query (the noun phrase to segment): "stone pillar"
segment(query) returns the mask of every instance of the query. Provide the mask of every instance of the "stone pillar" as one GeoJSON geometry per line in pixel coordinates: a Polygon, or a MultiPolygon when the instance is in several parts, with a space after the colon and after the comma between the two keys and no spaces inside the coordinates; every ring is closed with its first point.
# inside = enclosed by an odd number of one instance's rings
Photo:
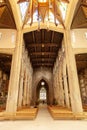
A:
{"type": "Polygon", "coordinates": [[[27,104],[29,107],[30,103],[30,97],[29,84],[29,76],[27,76],[27,104]]]}
{"type": "Polygon", "coordinates": [[[23,78],[24,74],[23,65],[23,61],[22,59],[21,70],[20,77],[20,81],[19,85],[20,83],[19,94],[18,103],[18,107],[22,107],[23,94],[23,80],[24,76],[23,78]]]}
{"type": "Polygon", "coordinates": [[[32,89],[32,81],[33,71],[31,66],[30,64],[30,69],[31,67],[30,71],[29,84],[29,91],[30,97],[29,95],[30,99],[30,103],[32,100],[32,94],[33,96],[32,92],[33,94],[32,89]]]}
{"type": "Polygon", "coordinates": [[[70,31],[68,30],[67,29],[64,33],[64,43],[65,47],[66,59],[67,64],[68,76],[69,83],[70,93],[71,102],[72,110],[74,113],[78,113],[83,112],[81,98],[79,84],[78,80],[77,71],[76,65],[75,56],[72,49],[70,35],[70,31]]]}
{"type": "Polygon", "coordinates": [[[66,60],[64,55],[63,62],[63,79],[64,87],[65,97],[66,105],[69,109],[70,107],[69,99],[68,88],[67,79],[66,66],[66,60]]]}
{"type": "Polygon", "coordinates": [[[24,88],[23,101],[23,106],[26,106],[27,104],[27,72],[25,68],[25,70],[24,83],[24,88]]]}
{"type": "Polygon", "coordinates": [[[64,106],[64,93],[62,81],[62,75],[63,77],[62,72],[63,68],[62,63],[63,65],[62,60],[62,53],[60,52],[59,56],[60,54],[59,66],[59,76],[58,74],[59,82],[60,94],[60,105],[64,106]]]}
{"type": "Polygon", "coordinates": [[[57,93],[56,88],[57,88],[56,81],[56,72],[55,74],[56,70],[56,64],[54,67],[53,78],[53,82],[54,92],[54,96],[55,100],[57,97],[57,93]]]}
{"type": "Polygon", "coordinates": [[[58,72],[59,72],[58,69],[58,64],[56,67],[55,77],[56,81],[55,79],[56,89],[55,90],[57,103],[59,104],[59,95],[60,97],[59,92],[59,85],[58,72]]]}
{"type": "Polygon", "coordinates": [[[21,64],[22,52],[22,48],[23,36],[21,31],[18,31],[17,39],[16,44],[16,45],[13,56],[12,57],[12,61],[11,70],[10,79],[9,86],[8,95],[6,107],[6,114],[9,115],[14,115],[16,113],[17,107],[18,94],[19,86],[19,82],[20,70],[21,64]]]}

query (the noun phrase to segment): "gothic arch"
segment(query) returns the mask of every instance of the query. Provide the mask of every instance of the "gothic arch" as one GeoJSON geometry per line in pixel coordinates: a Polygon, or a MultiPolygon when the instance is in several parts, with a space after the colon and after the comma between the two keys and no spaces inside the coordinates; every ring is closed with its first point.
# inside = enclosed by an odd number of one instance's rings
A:
{"type": "Polygon", "coordinates": [[[36,89],[36,99],[38,102],[40,91],[40,90],[43,86],[42,87],[41,82],[44,82],[45,84],[44,88],[45,88],[47,96],[46,99],[47,97],[47,103],[49,103],[49,87],[47,83],[44,79],[41,79],[38,83],[36,89]]]}
{"type": "Polygon", "coordinates": [[[36,79],[33,83],[33,89],[32,96],[34,105],[37,100],[37,91],[38,87],[37,89],[39,83],[40,83],[41,80],[44,80],[46,82],[47,86],[47,89],[46,87],[48,94],[46,95],[48,95],[47,99],[47,103],[50,104],[52,104],[53,98],[53,91],[52,87],[53,89],[52,82],[46,78],[46,76],[41,76],[41,77],[36,79]]]}

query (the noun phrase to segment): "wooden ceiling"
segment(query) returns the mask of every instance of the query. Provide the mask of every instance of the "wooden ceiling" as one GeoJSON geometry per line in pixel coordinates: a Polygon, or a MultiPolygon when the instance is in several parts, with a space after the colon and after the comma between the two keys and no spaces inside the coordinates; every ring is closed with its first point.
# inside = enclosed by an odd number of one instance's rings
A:
{"type": "Polygon", "coordinates": [[[9,75],[10,73],[11,66],[12,56],[7,54],[0,54],[0,69],[4,72],[9,75]]]}
{"type": "MultiPolygon", "coordinates": [[[[49,67],[51,67],[52,69],[53,66],[58,53],[59,48],[61,48],[61,43],[63,36],[63,34],[49,30],[41,29],[43,30],[29,32],[24,34],[24,39],[26,47],[28,50],[28,54],[29,52],[30,59],[34,68],[42,66],[49,67]]],[[[63,20],[61,16],[61,13],[56,3],[54,3],[54,1],[58,2],[63,1],[69,4],[70,0],[52,0],[51,6],[52,4],[53,8],[48,8],[48,4],[45,4],[43,7],[40,3],[38,6],[35,6],[35,2],[37,3],[36,0],[32,0],[34,3],[33,5],[29,6],[27,11],[26,14],[25,19],[24,17],[23,25],[22,29],[27,22],[30,17],[32,19],[30,25],[32,26],[33,22],[32,24],[33,17],[32,17],[35,10],[37,8],[39,9],[39,14],[41,18],[42,16],[42,21],[44,22],[45,15],[47,15],[48,9],[52,12],[54,13],[54,17],[61,23],[64,29],[65,29],[64,21],[63,20]],[[46,11],[43,10],[47,9],[46,10],[46,11]]],[[[77,6],[77,7],[75,11],[74,17],[73,19],[71,28],[73,29],[80,28],[87,28],[87,0],[79,0],[77,6]]],[[[4,2],[2,5],[0,2],[0,28],[9,28],[16,29],[16,27],[11,7],[9,1],[11,0],[4,0],[4,2]]],[[[1,64],[1,67],[3,67],[3,70],[4,70],[6,61],[5,63],[5,60],[6,58],[1,57],[0,59],[1,59],[3,63],[3,59],[4,60],[4,64],[1,64]]],[[[28,1],[30,0],[19,0],[19,4],[21,2],[28,1]]],[[[6,71],[9,71],[10,65],[7,70],[4,71],[6,71]]],[[[56,26],[56,22],[55,20],[55,24],[56,26]]],[[[85,63],[84,66],[86,65],[85,63]]],[[[29,25],[28,27],[30,27],[29,25]]],[[[80,64],[79,65],[80,67],[80,64]]]]}
{"type": "Polygon", "coordinates": [[[32,65],[34,68],[41,67],[41,66],[46,67],[53,67],[55,61],[58,53],[58,51],[61,46],[62,38],[63,38],[63,34],[61,33],[60,33],[53,31],[42,29],[43,30],[38,31],[34,31],[27,33],[24,34],[24,38],[25,44],[29,54],[32,65]]]}
{"type": "Polygon", "coordinates": [[[78,2],[76,10],[74,16],[72,23],[71,29],[72,27],[72,29],[81,28],[87,28],[87,0],[79,0],[79,2],[78,2]]]}
{"type": "Polygon", "coordinates": [[[9,0],[5,0],[1,3],[0,4],[0,28],[8,28],[15,29],[16,27],[13,15],[10,4],[9,5],[9,0]]]}

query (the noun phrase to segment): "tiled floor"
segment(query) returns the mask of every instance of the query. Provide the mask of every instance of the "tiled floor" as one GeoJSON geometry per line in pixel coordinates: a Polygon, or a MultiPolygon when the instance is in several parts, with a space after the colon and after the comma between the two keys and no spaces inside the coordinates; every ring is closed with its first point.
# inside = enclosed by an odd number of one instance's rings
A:
{"type": "Polygon", "coordinates": [[[32,120],[28,121],[30,120],[18,121],[1,121],[0,124],[0,130],[87,130],[87,123],[86,119],[85,121],[69,121],[57,120],[53,120],[48,111],[46,107],[40,107],[38,114],[35,120],[31,121],[32,120]]]}

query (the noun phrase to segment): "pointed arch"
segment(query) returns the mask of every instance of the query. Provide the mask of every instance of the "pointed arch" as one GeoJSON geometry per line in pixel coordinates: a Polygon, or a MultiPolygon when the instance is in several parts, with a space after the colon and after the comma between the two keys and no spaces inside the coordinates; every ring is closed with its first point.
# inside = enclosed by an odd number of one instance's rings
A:
{"type": "Polygon", "coordinates": [[[39,81],[36,88],[36,101],[40,100],[39,96],[41,88],[43,87],[41,84],[41,82],[44,82],[45,83],[44,87],[46,91],[46,101],[48,105],[49,101],[49,87],[47,82],[43,79],[39,80],[39,81]]]}
{"type": "Polygon", "coordinates": [[[52,81],[49,81],[45,76],[41,76],[41,77],[33,82],[33,87],[32,96],[33,104],[35,104],[35,102],[36,102],[38,97],[37,94],[37,88],[38,90],[37,86],[38,88],[38,83],[42,80],[44,80],[45,81],[47,85],[46,89],[47,93],[47,104],[52,104],[53,100],[53,95],[54,97],[53,92],[53,90],[52,81]]]}

